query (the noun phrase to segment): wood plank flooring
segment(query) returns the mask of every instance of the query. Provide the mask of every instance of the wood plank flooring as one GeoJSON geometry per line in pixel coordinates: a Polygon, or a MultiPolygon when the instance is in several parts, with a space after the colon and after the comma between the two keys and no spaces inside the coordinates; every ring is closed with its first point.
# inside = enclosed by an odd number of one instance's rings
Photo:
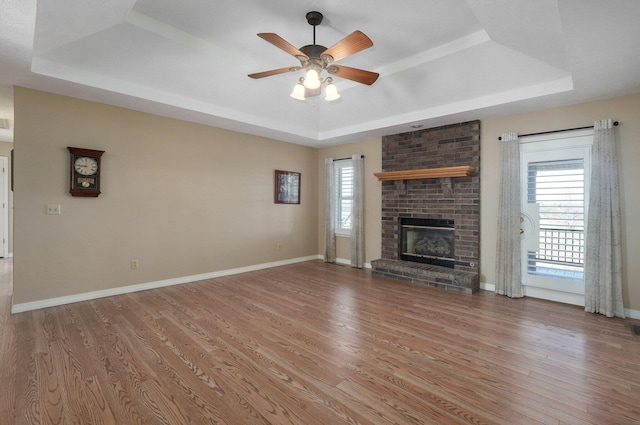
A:
{"type": "Polygon", "coordinates": [[[637,424],[640,420],[640,338],[632,333],[629,321],[585,313],[581,308],[533,299],[514,300],[488,292],[466,295],[371,276],[370,272],[314,261],[188,284],[10,315],[11,260],[0,260],[0,424],[308,424],[637,424]]]}

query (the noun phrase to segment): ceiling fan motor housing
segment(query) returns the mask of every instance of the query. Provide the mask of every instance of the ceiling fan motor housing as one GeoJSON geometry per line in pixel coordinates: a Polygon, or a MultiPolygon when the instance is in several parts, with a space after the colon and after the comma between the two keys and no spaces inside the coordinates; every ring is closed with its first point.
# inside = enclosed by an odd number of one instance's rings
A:
{"type": "Polygon", "coordinates": [[[307,45],[300,48],[301,53],[302,52],[310,58],[320,58],[323,52],[327,50],[327,47],[321,45],[313,44],[311,45],[307,45]]]}

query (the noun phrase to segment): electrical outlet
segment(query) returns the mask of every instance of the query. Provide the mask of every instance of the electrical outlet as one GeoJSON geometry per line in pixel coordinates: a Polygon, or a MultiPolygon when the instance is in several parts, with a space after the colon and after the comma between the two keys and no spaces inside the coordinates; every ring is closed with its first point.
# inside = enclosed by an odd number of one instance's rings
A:
{"type": "Polygon", "coordinates": [[[49,215],[60,215],[61,213],[61,208],[60,204],[47,204],[46,207],[46,214],[49,215]]]}
{"type": "Polygon", "coordinates": [[[130,261],[130,268],[133,269],[137,269],[139,265],[138,260],[136,259],[134,259],[130,261]]]}

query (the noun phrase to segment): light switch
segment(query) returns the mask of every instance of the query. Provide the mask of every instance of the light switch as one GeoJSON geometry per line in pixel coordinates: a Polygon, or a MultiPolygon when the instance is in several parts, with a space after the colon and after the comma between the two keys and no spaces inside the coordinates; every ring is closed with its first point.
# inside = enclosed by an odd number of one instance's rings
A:
{"type": "Polygon", "coordinates": [[[47,204],[46,209],[46,214],[49,215],[60,215],[61,213],[61,208],[60,204],[47,204]]]}

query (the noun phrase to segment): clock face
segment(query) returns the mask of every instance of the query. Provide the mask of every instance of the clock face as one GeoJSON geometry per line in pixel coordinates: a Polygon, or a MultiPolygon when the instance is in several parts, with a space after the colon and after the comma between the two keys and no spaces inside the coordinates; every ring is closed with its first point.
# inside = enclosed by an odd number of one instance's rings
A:
{"type": "Polygon", "coordinates": [[[77,173],[83,175],[87,176],[95,174],[98,170],[98,163],[96,159],[88,157],[77,157],[74,163],[74,168],[77,173]]]}

